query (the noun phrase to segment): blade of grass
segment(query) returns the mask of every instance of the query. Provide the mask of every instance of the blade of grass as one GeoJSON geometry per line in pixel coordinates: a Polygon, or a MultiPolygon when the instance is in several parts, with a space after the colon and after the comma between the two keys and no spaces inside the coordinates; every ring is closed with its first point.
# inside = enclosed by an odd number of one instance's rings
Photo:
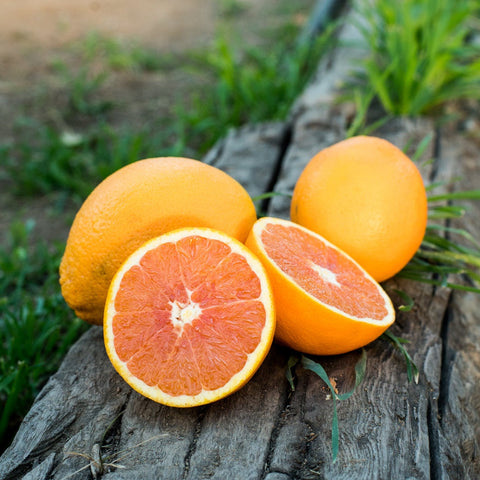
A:
{"type": "Polygon", "coordinates": [[[299,357],[296,355],[291,355],[288,360],[287,363],[286,373],[286,377],[289,383],[291,390],[293,391],[295,390],[294,377],[293,370],[299,361],[299,357]]]}
{"type": "Polygon", "coordinates": [[[398,310],[405,312],[410,312],[414,305],[414,301],[406,292],[399,290],[394,290],[401,298],[404,303],[403,305],[398,306],[398,310]]]}
{"type": "Polygon", "coordinates": [[[333,463],[335,463],[337,459],[339,447],[339,429],[338,425],[337,402],[337,396],[328,376],[323,367],[318,363],[304,356],[301,359],[302,366],[306,369],[310,370],[319,376],[329,389],[331,393],[331,397],[333,402],[333,413],[331,435],[332,455],[333,463]]]}
{"type": "Polygon", "coordinates": [[[418,384],[419,376],[419,372],[418,368],[414,362],[410,355],[406,349],[403,345],[409,341],[402,338],[396,336],[388,330],[381,335],[385,338],[395,346],[402,354],[406,362],[407,372],[407,376],[409,383],[413,380],[418,384]]]}
{"type": "Polygon", "coordinates": [[[320,363],[314,361],[302,355],[301,359],[301,363],[304,368],[313,372],[318,375],[330,390],[333,403],[332,431],[331,435],[332,455],[333,464],[337,460],[339,448],[339,428],[338,423],[337,400],[345,400],[351,397],[351,396],[362,382],[366,372],[366,367],[367,355],[365,349],[362,349],[362,354],[355,366],[355,384],[351,391],[341,394],[337,393],[328,376],[328,375],[320,363]]]}
{"type": "Polygon", "coordinates": [[[480,190],[468,190],[466,191],[460,191],[452,192],[441,194],[428,196],[428,202],[430,203],[440,201],[465,200],[480,200],[480,190]]]}

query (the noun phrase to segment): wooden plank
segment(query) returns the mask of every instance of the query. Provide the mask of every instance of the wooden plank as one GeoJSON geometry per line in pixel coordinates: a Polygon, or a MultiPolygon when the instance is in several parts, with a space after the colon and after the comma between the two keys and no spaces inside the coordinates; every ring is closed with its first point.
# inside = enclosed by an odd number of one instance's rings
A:
{"type": "Polygon", "coordinates": [[[195,450],[190,459],[188,473],[185,478],[189,480],[204,479],[225,479],[232,480],[239,479],[252,480],[262,478],[270,447],[270,440],[282,410],[286,394],[286,381],[284,373],[284,362],[280,351],[273,349],[262,367],[253,380],[246,385],[245,391],[238,395],[233,395],[222,401],[214,404],[206,410],[204,421],[197,441],[195,450]]]}
{"type": "Polygon", "coordinates": [[[234,178],[245,187],[251,196],[255,197],[271,189],[271,185],[276,175],[277,165],[281,158],[284,143],[288,140],[289,130],[288,124],[283,122],[272,122],[256,125],[250,125],[237,129],[233,129],[208,152],[203,161],[224,171],[234,178]]]}
{"type": "MultiPolygon", "coordinates": [[[[448,462],[440,462],[435,468],[446,478],[480,478],[480,353],[478,347],[480,343],[480,300],[475,293],[454,291],[451,296],[447,311],[442,324],[441,337],[443,349],[441,361],[441,373],[436,422],[439,431],[437,448],[439,458],[448,458],[448,462]]],[[[478,142],[464,134],[445,129],[441,134],[440,151],[445,163],[450,164],[457,180],[451,183],[451,189],[455,191],[478,190],[480,186],[480,170],[478,160],[478,142]]],[[[480,206],[478,201],[460,201],[455,202],[468,208],[466,216],[453,222],[450,226],[464,229],[471,233],[478,242],[480,238],[480,206]]],[[[465,243],[465,239],[451,234],[452,239],[465,243]]]]}
{"type": "MultiPolygon", "coordinates": [[[[362,389],[347,401],[339,405],[340,439],[340,459],[333,465],[331,461],[331,440],[332,404],[329,391],[319,378],[300,369],[301,378],[288,406],[293,420],[282,426],[272,466],[295,477],[300,469],[301,478],[400,478],[407,472],[414,478],[430,478],[430,440],[429,421],[430,397],[432,384],[438,392],[439,373],[435,366],[441,358],[441,343],[439,339],[441,323],[448,300],[448,292],[423,285],[412,285],[405,282],[392,281],[384,285],[393,297],[393,289],[400,288],[408,292],[417,303],[416,311],[408,314],[400,314],[394,332],[409,339],[415,360],[422,368],[423,374],[418,385],[409,385],[406,380],[405,367],[400,357],[387,342],[380,340],[365,348],[368,354],[368,371],[362,389]],[[303,438],[292,435],[292,431],[303,432],[303,438]],[[392,450],[396,452],[394,461],[390,458],[392,450]],[[412,439],[416,440],[416,448],[412,449],[412,439]]],[[[308,111],[301,116],[295,125],[296,131],[282,167],[282,174],[274,190],[282,191],[286,185],[293,186],[299,173],[313,153],[314,148],[323,148],[346,136],[341,126],[346,124],[337,115],[334,126],[327,124],[331,114],[326,110],[316,109],[314,116],[308,111]],[[326,115],[325,120],[321,121],[321,114],[326,115]]],[[[426,136],[433,133],[433,125],[427,121],[395,120],[375,133],[401,147],[409,144],[416,145],[426,136]]],[[[349,354],[320,360],[331,378],[335,379],[339,392],[346,392],[351,386],[353,369],[359,355],[349,354]]],[[[288,199],[276,199],[272,203],[271,214],[288,217],[288,199]]],[[[425,152],[424,158],[432,158],[434,141],[425,152]]],[[[430,163],[423,169],[426,176],[434,175],[430,163]]]]}
{"type": "MultiPolygon", "coordinates": [[[[322,149],[345,138],[345,118],[337,113],[333,107],[322,106],[322,108],[305,110],[296,118],[292,128],[292,137],[281,166],[278,178],[272,190],[282,194],[291,194],[297,180],[308,161],[315,154],[322,149]]],[[[283,218],[289,218],[290,196],[273,196],[268,206],[268,215],[283,218]]]]}

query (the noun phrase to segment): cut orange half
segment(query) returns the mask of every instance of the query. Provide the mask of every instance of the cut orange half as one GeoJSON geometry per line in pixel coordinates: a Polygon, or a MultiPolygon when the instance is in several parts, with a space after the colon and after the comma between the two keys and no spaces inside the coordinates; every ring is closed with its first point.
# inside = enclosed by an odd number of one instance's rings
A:
{"type": "Polygon", "coordinates": [[[290,221],[267,217],[257,220],[245,244],[258,256],[266,269],[273,287],[277,316],[276,340],[303,353],[321,355],[341,354],[362,347],[380,336],[395,320],[395,312],[390,298],[376,281],[349,256],[322,237],[290,221]]]}
{"type": "Polygon", "coordinates": [[[137,392],[162,404],[179,407],[197,406],[218,400],[241,388],[253,375],[263,361],[269,350],[274,336],[275,320],[274,304],[270,284],[262,264],[242,243],[223,233],[206,228],[186,228],[173,231],[148,241],[131,255],[116,273],[109,288],[104,317],[104,338],[107,353],[115,369],[137,392]]]}

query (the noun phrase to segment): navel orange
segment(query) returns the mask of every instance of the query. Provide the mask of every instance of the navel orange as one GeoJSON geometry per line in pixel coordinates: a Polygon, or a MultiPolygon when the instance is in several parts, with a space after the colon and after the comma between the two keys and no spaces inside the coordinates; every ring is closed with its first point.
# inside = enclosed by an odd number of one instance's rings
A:
{"type": "Polygon", "coordinates": [[[256,217],[254,204],[245,189],[235,180],[224,172],[214,167],[192,159],[170,157],[145,159],[126,166],[115,172],[98,185],[86,200],[76,215],[70,231],[60,269],[60,281],[63,295],[66,301],[79,317],[91,323],[101,324],[108,287],[114,274],[126,258],[147,240],[177,228],[198,226],[218,229],[244,242],[256,217]]]}
{"type": "Polygon", "coordinates": [[[382,334],[395,320],[394,308],[388,296],[377,282],[350,257],[318,234],[287,220],[264,217],[255,222],[246,244],[257,256],[265,267],[273,288],[277,317],[276,340],[301,352],[318,355],[327,355],[344,353],[366,345],[382,334]]]}
{"type": "Polygon", "coordinates": [[[422,178],[415,164],[398,148],[386,140],[374,137],[358,136],[338,143],[321,151],[311,159],[300,176],[295,186],[291,206],[291,219],[321,235],[350,255],[378,281],[382,281],[395,275],[409,262],[422,242],[427,225],[427,198],[422,178]]]}
{"type": "Polygon", "coordinates": [[[265,271],[258,259],[240,242],[221,232],[204,228],[186,228],[170,232],[147,242],[130,256],[115,275],[109,289],[104,316],[104,336],[107,353],[115,369],[136,391],[162,404],[180,407],[197,406],[218,400],[241,388],[260,366],[271,346],[275,327],[274,305],[270,285],[265,271]]]}

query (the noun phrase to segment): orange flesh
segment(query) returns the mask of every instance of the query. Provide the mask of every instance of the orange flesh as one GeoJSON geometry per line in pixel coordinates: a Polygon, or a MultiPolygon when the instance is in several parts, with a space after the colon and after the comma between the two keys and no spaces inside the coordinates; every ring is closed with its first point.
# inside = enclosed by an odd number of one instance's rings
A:
{"type": "Polygon", "coordinates": [[[266,312],[260,297],[261,288],[259,279],[242,256],[231,251],[229,246],[219,241],[191,235],[174,243],[164,243],[146,253],[139,263],[125,273],[115,299],[115,314],[112,321],[115,350],[132,374],[150,386],[156,386],[169,395],[197,395],[203,390],[214,390],[223,386],[244,367],[248,355],[254,351],[260,341],[265,322],[266,312]]]}
{"type": "Polygon", "coordinates": [[[383,320],[388,313],[385,305],[385,301],[372,281],[368,279],[357,265],[317,238],[304,232],[299,228],[268,224],[261,233],[261,239],[267,254],[283,272],[290,276],[300,287],[326,305],[333,307],[351,316],[379,320],[383,320]]]}

